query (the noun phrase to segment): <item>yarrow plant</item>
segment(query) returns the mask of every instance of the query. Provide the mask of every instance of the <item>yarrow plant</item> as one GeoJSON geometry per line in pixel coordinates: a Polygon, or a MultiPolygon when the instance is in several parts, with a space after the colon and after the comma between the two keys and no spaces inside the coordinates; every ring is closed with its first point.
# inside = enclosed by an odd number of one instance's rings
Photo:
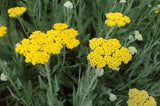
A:
{"type": "Polygon", "coordinates": [[[157,106],[157,103],[155,99],[154,98],[154,97],[148,95],[147,91],[143,90],[141,91],[135,88],[134,89],[130,89],[128,94],[129,96],[129,100],[127,101],[128,105],[129,106],[157,106]]]}
{"type": "Polygon", "coordinates": [[[7,27],[5,26],[0,26],[0,37],[3,37],[7,32],[7,27]]]}
{"type": "Polygon", "coordinates": [[[16,17],[21,15],[26,11],[26,7],[15,7],[8,9],[8,13],[10,17],[16,17]]]}
{"type": "Polygon", "coordinates": [[[92,51],[89,53],[87,57],[90,62],[91,66],[94,67],[102,68],[106,66],[107,64],[108,66],[108,67],[114,70],[116,70],[122,63],[127,64],[132,58],[132,56],[127,48],[122,46],[121,45],[118,39],[115,38],[106,40],[101,37],[99,38],[93,38],[93,39],[89,41],[89,45],[92,51]]]}
{"type": "Polygon", "coordinates": [[[27,38],[28,36],[25,26],[24,25],[24,24],[23,20],[20,16],[27,10],[26,7],[14,7],[9,9],[8,8],[8,13],[9,17],[16,18],[17,18],[21,25],[26,36],[27,38]]]}
{"type": "Polygon", "coordinates": [[[110,12],[112,13],[107,13],[106,16],[107,20],[106,18],[105,23],[106,24],[110,27],[117,26],[121,27],[126,25],[127,24],[131,22],[130,18],[128,16],[124,16],[121,12],[116,12],[114,13],[110,12]]]}
{"type": "Polygon", "coordinates": [[[158,0],[76,0],[9,0],[0,0],[0,80],[1,86],[0,93],[1,97],[0,101],[1,105],[7,105],[11,104],[15,105],[32,106],[61,106],[65,105],[82,106],[110,106],[114,105],[118,106],[122,106],[126,105],[131,106],[156,106],[160,104],[159,82],[160,61],[159,58],[159,36],[160,32],[159,27],[159,15],[160,9],[158,0]],[[141,89],[143,88],[150,91],[151,95],[144,90],[138,90],[137,88],[141,89]],[[55,23],[51,25],[50,22],[66,22],[64,23],[55,23]],[[90,45],[86,45],[88,41],[90,45]],[[136,87],[134,90],[130,88],[136,87]]]}
{"type": "Polygon", "coordinates": [[[78,30],[77,32],[76,30],[71,28],[72,29],[66,29],[68,28],[67,24],[63,23],[56,23],[58,24],[54,24],[53,29],[50,30],[45,33],[44,33],[40,31],[36,31],[32,33],[28,39],[24,38],[19,45],[15,47],[16,52],[25,56],[25,62],[27,63],[31,62],[34,65],[38,63],[43,64],[47,63],[51,55],[60,54],[62,49],[64,45],[65,46],[69,49],[73,49],[74,47],[78,46],[80,42],[75,38],[78,34],[78,30]]]}

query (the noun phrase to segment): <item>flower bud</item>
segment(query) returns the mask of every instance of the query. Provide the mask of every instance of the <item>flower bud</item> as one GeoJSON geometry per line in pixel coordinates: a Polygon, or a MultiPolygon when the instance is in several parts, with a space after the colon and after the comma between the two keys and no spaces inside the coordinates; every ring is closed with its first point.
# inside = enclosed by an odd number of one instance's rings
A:
{"type": "Polygon", "coordinates": [[[3,81],[7,81],[8,78],[7,77],[4,73],[1,73],[1,75],[0,79],[3,81]]]}
{"type": "Polygon", "coordinates": [[[117,99],[116,94],[115,96],[112,92],[109,96],[109,100],[111,101],[115,101],[117,99]]]}
{"type": "Polygon", "coordinates": [[[133,46],[131,46],[128,48],[131,54],[133,55],[137,53],[137,49],[133,46]]]}
{"type": "Polygon", "coordinates": [[[69,8],[67,9],[72,9],[73,7],[73,3],[69,1],[68,1],[64,3],[64,7],[69,8]]]}

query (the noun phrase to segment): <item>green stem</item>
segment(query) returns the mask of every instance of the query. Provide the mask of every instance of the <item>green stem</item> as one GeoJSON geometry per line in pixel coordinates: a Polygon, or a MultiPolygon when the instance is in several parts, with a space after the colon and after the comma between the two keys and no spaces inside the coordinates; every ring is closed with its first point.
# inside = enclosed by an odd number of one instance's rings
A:
{"type": "Polygon", "coordinates": [[[122,3],[121,13],[122,12],[123,12],[124,7],[124,3],[122,3]]]}
{"type": "Polygon", "coordinates": [[[53,95],[52,87],[50,75],[50,70],[48,64],[46,62],[45,67],[45,68],[47,75],[48,83],[49,85],[49,89],[51,93],[52,97],[53,95]]]}
{"type": "Polygon", "coordinates": [[[113,27],[109,29],[108,33],[106,33],[105,39],[109,38],[109,36],[114,29],[114,27],[113,27]]]}
{"type": "MultiPolygon", "coordinates": [[[[15,85],[14,83],[9,76],[6,71],[3,67],[0,61],[0,66],[7,77],[9,81],[15,90],[18,95],[20,96],[21,94],[18,90],[18,89],[15,85]]],[[[22,98],[21,99],[26,106],[29,106],[26,101],[22,98]]]]}
{"type": "Polygon", "coordinates": [[[66,57],[65,56],[66,52],[65,54],[66,51],[64,46],[63,51],[63,56],[62,67],[62,71],[65,63],[65,59],[66,57]]]}
{"type": "Polygon", "coordinates": [[[28,37],[27,33],[22,22],[21,18],[19,16],[18,19],[21,25],[24,32],[26,36],[27,37],[28,37]]]}
{"type": "Polygon", "coordinates": [[[70,22],[72,17],[72,9],[65,9],[65,12],[67,16],[67,19],[66,19],[68,26],[70,26],[70,22]]]}

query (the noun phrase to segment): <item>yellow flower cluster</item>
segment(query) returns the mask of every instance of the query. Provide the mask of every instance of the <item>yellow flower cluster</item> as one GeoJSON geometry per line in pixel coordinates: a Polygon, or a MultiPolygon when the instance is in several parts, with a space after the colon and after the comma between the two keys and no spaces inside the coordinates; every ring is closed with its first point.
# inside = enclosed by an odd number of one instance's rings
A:
{"type": "Polygon", "coordinates": [[[106,24],[110,27],[117,26],[121,27],[126,25],[127,24],[131,22],[130,18],[127,16],[123,16],[123,14],[119,12],[115,12],[117,13],[107,13],[106,16],[107,20],[106,18],[105,23],[106,24]]]}
{"type": "Polygon", "coordinates": [[[10,17],[16,17],[22,15],[26,10],[26,8],[24,7],[16,7],[8,9],[8,13],[10,17]]]}
{"type": "Polygon", "coordinates": [[[5,26],[0,26],[0,37],[3,37],[7,32],[7,27],[5,26]]]}
{"type": "Polygon", "coordinates": [[[154,12],[154,13],[158,14],[160,11],[159,9],[155,9],[154,12]]]}
{"type": "Polygon", "coordinates": [[[154,98],[154,97],[148,95],[148,93],[144,90],[141,91],[135,88],[134,89],[130,89],[128,95],[129,95],[129,99],[127,103],[128,103],[128,106],[157,106],[157,104],[154,98]]]}
{"type": "Polygon", "coordinates": [[[61,44],[65,46],[69,49],[72,49],[76,47],[80,44],[80,41],[77,39],[76,38],[77,35],[79,34],[78,31],[72,28],[68,28],[68,25],[64,23],[56,23],[58,24],[54,24],[53,27],[55,29],[52,29],[48,31],[47,30],[47,35],[49,35],[54,36],[54,40],[61,43],[61,44]]]}
{"type": "Polygon", "coordinates": [[[67,48],[72,49],[77,46],[78,46],[80,42],[75,38],[78,34],[78,32],[74,29],[68,29],[67,30],[68,26],[66,27],[67,24],[58,23],[54,25],[54,30],[52,29],[48,31],[46,32],[48,33],[44,33],[40,31],[36,31],[32,33],[28,39],[24,38],[21,42],[21,44],[17,45],[15,49],[16,51],[17,52],[24,55],[26,59],[25,60],[26,63],[32,62],[31,63],[34,65],[38,63],[43,64],[47,62],[48,62],[49,58],[50,58],[51,54],[57,54],[61,53],[61,49],[66,45],[67,48]]]}
{"type": "Polygon", "coordinates": [[[114,70],[115,70],[120,66],[122,62],[125,64],[127,64],[132,58],[132,56],[127,48],[123,47],[121,47],[121,45],[118,39],[115,39],[115,38],[107,40],[102,38],[102,37],[98,38],[93,38],[93,39],[89,41],[89,45],[92,51],[88,54],[87,58],[90,62],[91,66],[94,67],[102,68],[106,66],[107,64],[108,66],[108,67],[114,70]]]}

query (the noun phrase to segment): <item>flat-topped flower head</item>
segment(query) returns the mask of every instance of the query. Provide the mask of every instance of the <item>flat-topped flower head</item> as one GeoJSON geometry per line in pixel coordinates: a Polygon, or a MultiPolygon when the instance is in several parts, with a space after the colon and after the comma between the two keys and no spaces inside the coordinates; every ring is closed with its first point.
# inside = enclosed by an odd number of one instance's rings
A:
{"type": "Polygon", "coordinates": [[[122,13],[118,12],[113,13],[111,12],[112,13],[107,13],[106,16],[107,20],[106,18],[105,23],[106,24],[110,27],[117,26],[121,27],[126,25],[127,24],[131,22],[130,18],[128,16],[124,16],[122,13]]]}
{"type": "Polygon", "coordinates": [[[36,31],[32,33],[28,39],[24,38],[21,42],[22,43],[15,47],[16,52],[17,52],[25,56],[25,62],[27,63],[31,62],[34,65],[39,63],[42,64],[46,64],[44,63],[48,62],[49,58],[50,58],[50,54],[55,54],[53,53],[57,54],[61,52],[60,51],[62,47],[62,45],[57,47],[58,44],[55,44],[52,40],[48,38],[47,34],[44,33],[40,31],[36,31]],[[57,49],[59,49],[58,51],[57,53],[57,49]],[[56,52],[56,53],[54,52],[55,50],[56,52]]]}
{"type": "Polygon", "coordinates": [[[60,53],[63,46],[58,42],[54,42],[52,37],[51,37],[44,33],[40,31],[34,31],[27,40],[25,37],[21,42],[21,44],[17,45],[15,49],[17,53],[24,55],[25,57],[25,62],[27,63],[31,62],[34,65],[39,63],[41,64],[45,64],[49,59],[51,54],[58,54],[60,53]]]}
{"type": "Polygon", "coordinates": [[[44,64],[47,63],[51,55],[56,55],[61,53],[61,49],[65,46],[69,49],[73,49],[74,47],[78,46],[80,42],[76,37],[78,35],[78,31],[72,28],[68,29],[66,28],[68,27],[67,24],[62,24],[58,25],[58,24],[54,26],[57,29],[52,29],[48,31],[46,32],[48,33],[44,33],[40,31],[35,31],[30,35],[28,39],[24,38],[21,42],[21,44],[16,45],[15,51],[24,56],[25,56],[25,62],[28,63],[30,62],[31,63],[34,65],[40,63],[40,64],[44,64]],[[59,28],[58,26],[63,26],[59,28]]]}
{"type": "Polygon", "coordinates": [[[7,32],[7,27],[5,26],[0,26],[0,37],[3,37],[7,32]]]}
{"type": "Polygon", "coordinates": [[[20,16],[26,11],[26,7],[15,7],[8,9],[8,11],[9,17],[15,17],[20,16]]]}
{"type": "Polygon", "coordinates": [[[157,106],[157,102],[155,101],[154,97],[148,95],[150,94],[146,93],[148,92],[144,90],[141,91],[135,88],[134,89],[130,89],[128,94],[129,96],[129,100],[127,101],[128,105],[129,106],[157,106]]]}
{"type": "Polygon", "coordinates": [[[129,51],[128,48],[122,47],[118,39],[112,38],[114,39],[107,39],[109,40],[104,39],[101,37],[99,38],[94,38],[89,41],[89,45],[92,51],[88,54],[87,59],[89,60],[92,67],[102,68],[106,66],[107,64],[108,66],[108,67],[114,70],[117,70],[122,63],[127,64],[132,58],[132,56],[129,51]]]}

